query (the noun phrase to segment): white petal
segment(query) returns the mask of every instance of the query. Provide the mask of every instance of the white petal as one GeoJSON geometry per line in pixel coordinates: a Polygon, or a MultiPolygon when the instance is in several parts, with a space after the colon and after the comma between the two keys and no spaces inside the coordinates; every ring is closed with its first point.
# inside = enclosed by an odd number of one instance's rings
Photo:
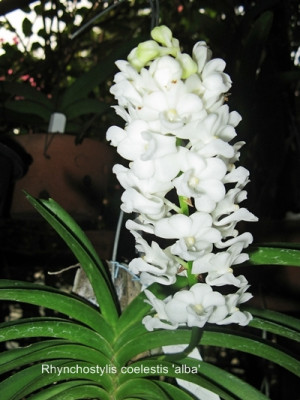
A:
{"type": "Polygon", "coordinates": [[[253,317],[252,316],[249,312],[245,312],[237,311],[228,317],[224,319],[221,321],[217,322],[218,325],[225,325],[233,323],[237,323],[242,326],[245,326],[249,324],[253,317]]]}
{"type": "Polygon", "coordinates": [[[145,328],[149,331],[153,331],[154,329],[158,329],[175,330],[178,328],[178,324],[170,325],[172,324],[165,323],[163,322],[159,319],[155,317],[147,316],[145,316],[142,321],[142,322],[145,326],[145,328]]]}
{"type": "Polygon", "coordinates": [[[177,214],[167,218],[162,219],[156,222],[154,230],[155,235],[167,239],[171,239],[180,237],[189,236],[190,231],[192,223],[189,217],[182,214],[177,214]]]}
{"type": "Polygon", "coordinates": [[[196,61],[198,65],[198,73],[201,73],[205,65],[210,59],[212,55],[212,53],[204,41],[198,41],[194,46],[192,51],[193,57],[196,61]]]}
{"type": "Polygon", "coordinates": [[[219,58],[215,58],[215,59],[210,60],[205,66],[203,70],[202,75],[204,79],[212,73],[216,71],[219,72],[223,72],[226,66],[226,64],[224,60],[219,58]]]}
{"type": "Polygon", "coordinates": [[[125,137],[125,133],[124,130],[116,126],[112,126],[107,130],[106,135],[106,139],[111,142],[111,145],[116,147],[125,137]]]}
{"type": "Polygon", "coordinates": [[[212,157],[218,155],[228,158],[232,158],[234,154],[234,150],[232,146],[220,139],[212,139],[211,142],[201,147],[196,144],[193,146],[199,154],[204,156],[207,157],[212,157]]]}

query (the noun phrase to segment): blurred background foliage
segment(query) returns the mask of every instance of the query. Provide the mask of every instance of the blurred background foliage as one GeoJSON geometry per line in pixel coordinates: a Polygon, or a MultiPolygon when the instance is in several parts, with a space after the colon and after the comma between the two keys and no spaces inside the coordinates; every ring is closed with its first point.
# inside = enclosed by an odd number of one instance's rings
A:
{"type": "Polygon", "coordinates": [[[244,119],[238,127],[239,139],[247,142],[242,153],[242,162],[251,172],[251,183],[249,187],[249,208],[262,218],[282,218],[287,212],[300,213],[300,136],[299,132],[300,104],[299,100],[300,92],[299,48],[300,44],[300,6],[298,0],[167,0],[161,2],[144,0],[118,1],[40,1],[18,0],[10,1],[11,9],[21,7],[26,14],[22,24],[23,38],[18,34],[8,14],[9,6],[6,0],[0,2],[1,25],[15,34],[13,42],[1,42],[0,72],[1,133],[46,132],[49,117],[54,110],[66,113],[68,122],[66,132],[77,135],[78,143],[86,136],[104,140],[108,125],[121,123],[110,108],[114,101],[108,90],[116,70],[114,63],[116,59],[125,57],[138,41],[147,39],[155,16],[159,14],[159,22],[170,27],[187,52],[197,40],[206,40],[213,51],[213,56],[225,58],[233,84],[227,100],[230,108],[239,112],[244,119]],[[35,36],[31,15],[33,9],[42,23],[35,36]],[[89,21],[93,21],[85,30],[77,31],[89,21]]]}

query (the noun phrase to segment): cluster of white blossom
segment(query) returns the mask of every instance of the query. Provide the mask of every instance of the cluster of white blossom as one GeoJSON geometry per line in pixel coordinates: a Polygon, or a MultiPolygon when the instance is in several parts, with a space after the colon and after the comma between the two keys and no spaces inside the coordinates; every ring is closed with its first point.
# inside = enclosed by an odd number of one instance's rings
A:
{"type": "Polygon", "coordinates": [[[252,318],[250,314],[239,310],[238,305],[252,297],[247,291],[249,285],[244,276],[234,276],[232,266],[246,261],[248,257],[243,251],[252,241],[252,236],[249,232],[240,234],[235,225],[241,221],[256,221],[257,217],[239,205],[246,197],[245,186],[249,180],[249,171],[241,166],[236,166],[243,142],[232,142],[236,135],[235,128],[242,118],[236,111],[230,112],[225,100],[226,94],[231,86],[231,78],[224,72],[225,62],[221,59],[211,59],[212,54],[204,41],[196,43],[191,56],[181,52],[178,41],[166,25],[152,29],[152,40],[141,43],[128,55],[128,61],[121,60],[116,63],[120,71],[116,74],[111,92],[119,103],[115,107],[116,113],[126,121],[125,128],[113,126],[108,129],[107,138],[122,157],[129,161],[128,166],[115,165],[113,170],[124,190],[121,207],[124,212],[137,214],[137,219],[127,221],[127,227],[135,237],[137,249],[140,255],[129,263],[130,272],[139,275],[144,289],[154,282],[166,285],[174,284],[179,275],[188,276],[190,290],[181,290],[164,300],[157,299],[149,289],[144,290],[149,302],[156,311],[155,316],[146,316],[143,321],[148,331],[156,328],[175,329],[180,326],[203,326],[206,322],[220,324],[238,323],[245,326],[252,318]],[[225,285],[227,293],[233,286],[234,293],[225,295],[211,288],[225,285]]]}

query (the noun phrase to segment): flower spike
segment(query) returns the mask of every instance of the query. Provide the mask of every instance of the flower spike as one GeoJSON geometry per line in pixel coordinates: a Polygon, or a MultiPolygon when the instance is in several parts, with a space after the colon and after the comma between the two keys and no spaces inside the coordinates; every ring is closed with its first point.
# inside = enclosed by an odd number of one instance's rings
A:
{"type": "Polygon", "coordinates": [[[151,31],[152,40],[141,43],[129,54],[128,61],[120,60],[116,63],[120,71],[116,74],[111,91],[118,103],[114,110],[125,120],[125,128],[113,126],[107,132],[107,138],[122,157],[128,161],[128,165],[115,165],[113,170],[124,189],[121,207],[123,211],[137,214],[137,219],[127,221],[126,225],[135,238],[138,256],[129,263],[129,272],[138,276],[147,297],[147,302],[153,306],[154,315],[147,315],[143,320],[146,329],[176,329],[183,326],[202,328],[207,322],[220,325],[232,323],[246,326],[252,318],[250,314],[239,309],[239,305],[253,297],[247,292],[249,285],[244,275],[235,276],[233,267],[249,259],[244,250],[254,240],[249,232],[239,233],[236,225],[241,221],[257,221],[257,217],[239,204],[248,197],[244,188],[249,181],[249,172],[238,164],[243,142],[235,141],[237,134],[235,129],[242,117],[235,111],[230,111],[224,100],[232,84],[230,77],[224,72],[226,64],[222,59],[213,59],[211,51],[202,40],[193,47],[192,56],[181,52],[179,43],[167,26],[158,26],[151,31]],[[173,285],[179,277],[186,277],[187,287],[162,300],[156,297],[151,291],[151,284],[173,285]],[[226,287],[226,296],[221,288],[226,287]]]}

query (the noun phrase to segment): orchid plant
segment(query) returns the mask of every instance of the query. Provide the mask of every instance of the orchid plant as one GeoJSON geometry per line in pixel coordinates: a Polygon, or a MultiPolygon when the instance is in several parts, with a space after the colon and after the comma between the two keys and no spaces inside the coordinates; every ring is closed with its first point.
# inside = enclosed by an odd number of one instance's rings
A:
{"type": "Polygon", "coordinates": [[[153,39],[142,43],[129,54],[128,61],[117,61],[119,70],[111,90],[118,102],[116,111],[126,122],[124,130],[114,125],[107,131],[107,138],[122,157],[130,162],[128,168],[118,164],[113,169],[124,190],[121,207],[123,211],[137,214],[137,219],[127,221],[127,227],[135,237],[137,250],[140,255],[129,263],[129,271],[139,275],[149,302],[156,311],[155,317],[147,316],[142,320],[148,330],[159,328],[176,329],[180,326],[202,327],[208,322],[220,325],[232,323],[247,325],[251,319],[251,314],[239,310],[238,306],[251,298],[248,282],[243,275],[235,276],[232,266],[247,261],[248,255],[242,251],[252,242],[252,235],[247,232],[240,234],[235,226],[241,221],[257,221],[256,217],[240,204],[246,197],[245,185],[249,182],[249,171],[241,166],[237,166],[243,141],[232,142],[236,135],[235,129],[242,117],[235,111],[230,111],[224,99],[231,86],[231,78],[224,72],[225,62],[221,59],[213,59],[212,54],[205,42],[199,42],[194,46],[192,57],[181,52],[179,43],[167,26],[153,28],[151,35],[153,39]],[[179,291],[163,300],[158,299],[146,288],[154,282],[164,285],[175,284],[178,276],[187,276],[189,289],[179,291]],[[212,287],[222,288],[229,287],[232,293],[223,294],[212,287]],[[168,246],[163,248],[157,242],[166,238],[168,246]],[[150,237],[151,245],[140,233],[150,237]]]}
{"type": "Polygon", "coordinates": [[[202,360],[199,350],[204,346],[220,347],[251,354],[278,365],[296,375],[300,376],[300,362],[275,343],[270,334],[300,343],[300,324],[298,319],[272,311],[247,308],[244,303],[251,298],[247,279],[234,271],[235,266],[268,264],[300,266],[300,250],[270,246],[250,247],[253,238],[249,232],[238,232],[237,225],[240,221],[257,221],[256,217],[240,204],[246,197],[245,187],[249,180],[249,172],[238,164],[242,142],[232,142],[236,135],[235,129],[241,118],[237,112],[230,111],[225,99],[232,82],[225,72],[225,61],[213,58],[205,42],[195,44],[192,56],[182,53],[178,42],[167,27],[161,26],[152,30],[152,40],[140,44],[129,55],[127,61],[117,61],[118,72],[111,90],[118,102],[115,110],[126,122],[124,129],[114,126],[108,129],[107,139],[128,162],[128,166],[114,165],[114,171],[125,190],[122,196],[122,211],[135,214],[136,218],[127,220],[126,225],[135,238],[138,255],[126,267],[132,275],[138,276],[142,290],[122,312],[110,272],[77,224],[54,200],[35,199],[27,193],[27,198],[64,240],[77,258],[93,289],[95,301],[90,302],[80,296],[37,284],[7,280],[0,280],[0,299],[7,301],[23,302],[53,310],[55,314],[3,322],[0,326],[0,341],[19,345],[0,353],[0,391],[2,400],[92,399],[111,400],[132,399],[159,400],[194,399],[209,400],[226,399],[263,400],[268,398],[268,391],[252,387],[249,383],[218,366],[202,360]]]}

